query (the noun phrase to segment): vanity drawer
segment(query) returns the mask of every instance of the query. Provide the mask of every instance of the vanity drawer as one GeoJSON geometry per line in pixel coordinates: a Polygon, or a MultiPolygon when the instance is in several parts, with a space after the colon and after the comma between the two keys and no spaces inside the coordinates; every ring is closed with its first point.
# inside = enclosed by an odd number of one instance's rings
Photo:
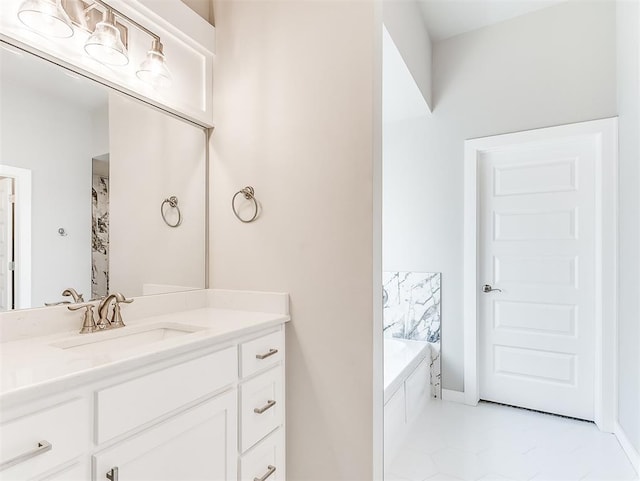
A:
{"type": "Polygon", "coordinates": [[[240,465],[240,481],[253,481],[257,478],[266,481],[285,481],[285,453],[284,428],[280,428],[253,448],[241,458],[240,465]]]}
{"type": "Polygon", "coordinates": [[[235,382],[237,378],[237,351],[235,346],[213,353],[163,369],[96,392],[96,414],[97,420],[96,443],[99,444],[131,430],[235,382]]]}
{"type": "Polygon", "coordinates": [[[263,438],[283,424],[284,392],[282,378],[283,378],[282,367],[278,366],[240,385],[241,407],[241,451],[245,452],[263,438]]]}
{"type": "Polygon", "coordinates": [[[7,422],[0,425],[0,461],[2,465],[17,461],[12,466],[4,466],[0,473],[0,480],[9,481],[30,479],[57,466],[83,454],[90,440],[90,418],[88,400],[79,398],[7,422]]]}
{"type": "Polygon", "coordinates": [[[241,353],[241,377],[247,377],[259,371],[274,365],[283,359],[285,342],[283,329],[278,331],[244,343],[240,345],[241,353]]]}

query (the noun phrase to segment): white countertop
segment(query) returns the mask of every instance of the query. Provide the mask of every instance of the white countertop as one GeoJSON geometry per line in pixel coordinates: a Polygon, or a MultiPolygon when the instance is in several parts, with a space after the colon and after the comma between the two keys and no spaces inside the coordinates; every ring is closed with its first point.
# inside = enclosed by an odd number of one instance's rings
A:
{"type": "Polygon", "coordinates": [[[279,325],[291,319],[287,314],[256,312],[210,307],[206,307],[141,318],[127,323],[127,327],[88,334],[78,334],[78,330],[63,332],[0,343],[0,402],[12,404],[35,395],[40,395],[55,388],[67,389],[83,383],[92,381],[166,358],[200,349],[238,337],[279,325]],[[180,336],[148,343],[134,348],[115,349],[111,352],[92,353],[90,349],[74,352],[51,345],[78,340],[118,337],[124,333],[144,330],[150,323],[168,326],[183,326],[197,330],[180,336]]]}

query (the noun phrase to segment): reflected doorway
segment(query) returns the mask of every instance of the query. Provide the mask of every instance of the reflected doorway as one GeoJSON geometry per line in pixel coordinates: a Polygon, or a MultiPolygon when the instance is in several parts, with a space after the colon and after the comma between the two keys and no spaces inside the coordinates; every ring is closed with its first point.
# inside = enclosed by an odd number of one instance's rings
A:
{"type": "Polygon", "coordinates": [[[27,169],[11,167],[4,165],[0,165],[0,311],[6,311],[23,308],[30,304],[31,294],[30,284],[31,264],[31,171],[27,169]]]}

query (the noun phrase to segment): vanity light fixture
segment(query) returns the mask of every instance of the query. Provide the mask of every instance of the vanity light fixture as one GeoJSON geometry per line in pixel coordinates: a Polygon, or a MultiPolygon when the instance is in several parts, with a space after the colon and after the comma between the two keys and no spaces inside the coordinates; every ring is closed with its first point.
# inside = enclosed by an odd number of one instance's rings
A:
{"type": "Polygon", "coordinates": [[[106,65],[120,67],[130,64],[126,43],[129,36],[127,27],[134,27],[152,38],[152,45],[145,58],[136,71],[137,77],[155,88],[166,88],[172,84],[172,75],[167,65],[163,50],[163,45],[159,36],[145,27],[109,5],[103,0],[24,0],[19,9],[18,16],[21,22],[39,33],[54,37],[67,38],[74,34],[74,26],[90,34],[84,45],[84,49],[91,57],[106,65]],[[100,17],[96,12],[102,12],[102,20],[98,21],[100,17]],[[65,10],[66,5],[70,15],[65,10]]]}
{"type": "Polygon", "coordinates": [[[112,9],[107,8],[104,13],[103,20],[96,25],[95,29],[86,42],[84,48],[87,53],[103,64],[115,66],[124,66],[129,63],[129,59],[126,48],[122,42],[120,32],[115,24],[115,15],[112,9]]]}
{"type": "Polygon", "coordinates": [[[141,64],[136,74],[138,78],[155,87],[165,88],[170,86],[172,82],[172,76],[166,64],[165,57],[163,51],[163,46],[159,38],[154,38],[151,49],[147,53],[147,57],[141,64]]]}
{"type": "Polygon", "coordinates": [[[61,4],[61,0],[25,0],[20,6],[17,15],[20,21],[25,25],[38,33],[47,36],[59,38],[68,38],[73,36],[74,32],[71,21],[61,4]]]}

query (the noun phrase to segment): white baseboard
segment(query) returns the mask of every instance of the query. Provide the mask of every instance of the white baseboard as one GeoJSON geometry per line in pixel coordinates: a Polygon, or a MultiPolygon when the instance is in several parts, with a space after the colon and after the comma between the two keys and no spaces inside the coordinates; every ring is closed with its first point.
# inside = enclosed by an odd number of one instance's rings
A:
{"type": "Polygon", "coordinates": [[[638,475],[640,475],[640,453],[638,453],[627,437],[625,432],[618,422],[615,423],[614,433],[625,453],[631,462],[632,465],[638,475]]]}
{"type": "Polygon", "coordinates": [[[464,392],[457,391],[445,389],[442,389],[442,398],[444,401],[448,401],[460,403],[465,403],[465,396],[464,392]]]}

